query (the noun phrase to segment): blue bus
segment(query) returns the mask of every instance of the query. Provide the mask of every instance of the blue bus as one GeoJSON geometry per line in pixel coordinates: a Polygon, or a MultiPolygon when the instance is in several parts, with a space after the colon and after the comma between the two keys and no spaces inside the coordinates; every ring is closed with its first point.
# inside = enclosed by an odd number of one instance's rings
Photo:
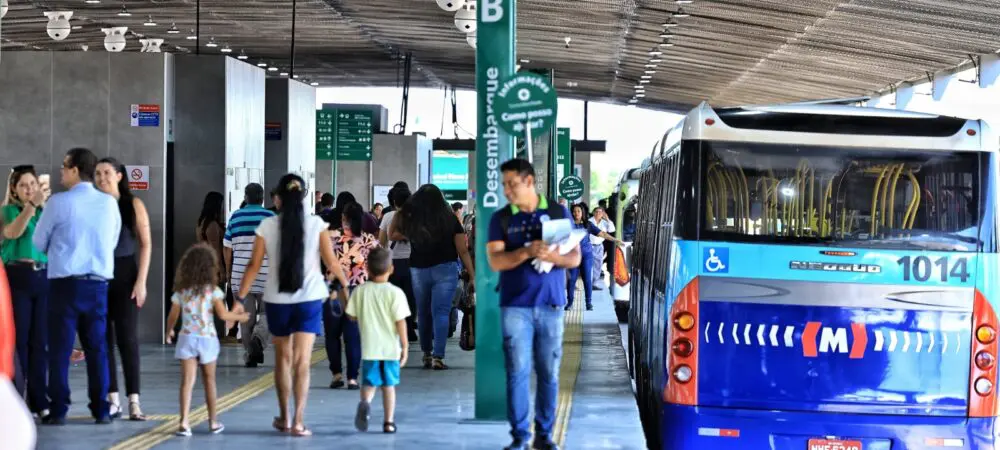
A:
{"type": "Polygon", "coordinates": [[[703,103],[667,133],[641,171],[630,292],[628,352],[642,421],[651,448],[677,450],[856,450],[993,449],[998,436],[996,303],[1000,298],[1000,267],[997,256],[997,184],[1000,174],[996,137],[981,121],[839,105],[793,105],[715,109],[703,103]]]}

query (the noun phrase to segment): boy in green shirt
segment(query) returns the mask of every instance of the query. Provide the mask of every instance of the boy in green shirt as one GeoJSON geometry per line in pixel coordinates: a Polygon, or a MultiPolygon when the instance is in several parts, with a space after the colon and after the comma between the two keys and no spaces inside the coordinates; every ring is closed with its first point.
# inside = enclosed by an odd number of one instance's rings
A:
{"type": "Polygon", "coordinates": [[[348,317],[359,322],[362,348],[362,380],[361,399],[356,412],[355,425],[359,431],[367,431],[370,417],[370,403],[374,396],[376,388],[381,388],[385,418],[382,432],[395,433],[394,415],[395,403],[395,387],[400,382],[400,368],[406,365],[408,350],[408,339],[405,319],[411,314],[404,291],[388,282],[393,270],[391,253],[382,247],[369,252],[367,263],[369,281],[355,289],[350,297],[345,311],[348,317]]]}

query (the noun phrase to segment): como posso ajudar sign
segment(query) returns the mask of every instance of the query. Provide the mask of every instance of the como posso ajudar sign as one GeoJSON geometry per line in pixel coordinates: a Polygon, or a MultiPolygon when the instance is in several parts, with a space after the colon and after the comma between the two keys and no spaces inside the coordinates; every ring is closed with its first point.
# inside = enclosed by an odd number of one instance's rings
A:
{"type": "Polygon", "coordinates": [[[498,123],[504,130],[513,135],[520,137],[525,137],[526,127],[530,127],[532,134],[542,133],[554,124],[557,113],[558,98],[556,91],[545,78],[537,74],[528,72],[514,74],[503,81],[496,95],[495,104],[496,110],[499,117],[498,123]]]}

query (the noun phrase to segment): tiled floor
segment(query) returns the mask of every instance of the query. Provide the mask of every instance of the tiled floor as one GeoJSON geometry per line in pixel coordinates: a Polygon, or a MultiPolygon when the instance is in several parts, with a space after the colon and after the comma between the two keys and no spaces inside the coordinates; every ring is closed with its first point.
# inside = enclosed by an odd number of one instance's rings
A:
{"type": "MultiPolygon", "coordinates": [[[[308,438],[294,438],[275,433],[269,425],[276,412],[274,392],[269,379],[272,361],[257,369],[245,369],[241,363],[241,348],[226,347],[220,359],[218,385],[220,399],[229,394],[231,408],[220,416],[227,428],[222,435],[208,435],[206,422],[196,426],[191,438],[171,437],[176,425],[179,366],[172,358],[172,349],[158,346],[143,347],[143,405],[147,414],[164,416],[165,420],[142,423],[119,421],[107,426],[96,426],[86,415],[85,367],[80,365],[72,369],[73,405],[70,415],[79,417],[63,428],[39,428],[38,449],[65,449],[140,448],[244,449],[269,447],[296,448],[499,449],[510,441],[506,423],[473,422],[474,353],[461,351],[454,338],[448,347],[447,360],[452,370],[432,373],[419,368],[419,352],[411,354],[411,366],[404,369],[398,396],[397,435],[381,434],[381,408],[378,397],[373,407],[372,432],[361,434],[353,429],[353,417],[358,398],[357,391],[328,390],[330,375],[325,360],[314,365],[306,421],[315,434],[308,438]]],[[[584,314],[582,365],[576,382],[569,425],[564,447],[568,449],[644,449],[645,445],[625,364],[625,359],[611,302],[604,291],[595,294],[595,310],[584,314]]],[[[202,406],[202,392],[199,387],[195,390],[194,407],[202,406]]]]}

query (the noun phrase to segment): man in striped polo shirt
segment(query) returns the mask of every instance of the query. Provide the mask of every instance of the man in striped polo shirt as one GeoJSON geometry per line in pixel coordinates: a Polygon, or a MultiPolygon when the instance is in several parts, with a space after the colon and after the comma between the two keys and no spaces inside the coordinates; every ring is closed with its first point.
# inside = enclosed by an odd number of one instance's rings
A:
{"type": "MultiPolygon", "coordinates": [[[[250,183],[244,190],[246,205],[234,213],[230,219],[224,237],[224,257],[226,265],[226,273],[230,274],[230,285],[236,287],[240,286],[247,266],[250,262],[257,228],[263,220],[276,214],[263,207],[264,199],[264,188],[256,183],[250,183]]],[[[255,332],[255,328],[262,328],[266,327],[266,321],[258,321],[258,313],[263,314],[263,301],[262,297],[267,279],[268,266],[266,256],[263,264],[243,305],[250,317],[249,321],[241,324],[242,341],[245,351],[244,359],[246,367],[255,367],[263,362],[263,353],[267,340],[260,331],[255,332]]]]}

